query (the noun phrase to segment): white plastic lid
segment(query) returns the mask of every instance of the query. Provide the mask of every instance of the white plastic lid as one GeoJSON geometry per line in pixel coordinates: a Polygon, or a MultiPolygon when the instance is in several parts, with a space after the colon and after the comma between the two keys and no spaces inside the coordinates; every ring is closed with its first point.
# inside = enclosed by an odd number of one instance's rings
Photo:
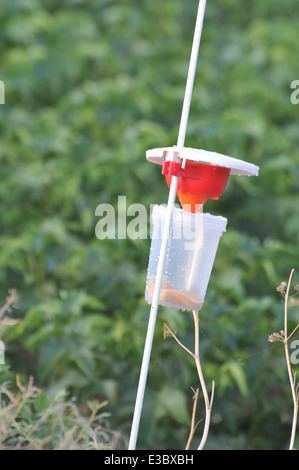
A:
{"type": "Polygon", "coordinates": [[[223,167],[230,168],[230,174],[235,175],[257,176],[259,172],[259,167],[255,165],[221,154],[200,149],[196,149],[184,147],[180,148],[176,146],[171,147],[157,148],[146,151],[146,156],[147,160],[153,163],[162,165],[164,161],[171,160],[174,158],[179,158],[183,160],[191,160],[195,162],[223,167]]]}
{"type": "MultiPolygon", "coordinates": [[[[210,229],[221,232],[225,232],[227,225],[227,219],[221,216],[217,216],[206,213],[201,212],[197,213],[193,213],[187,212],[180,208],[174,207],[172,215],[172,224],[181,226],[182,225],[194,225],[198,221],[204,222],[205,228],[210,229]]],[[[154,205],[152,212],[152,217],[154,224],[156,220],[164,221],[166,217],[167,207],[166,205],[154,205]]]]}

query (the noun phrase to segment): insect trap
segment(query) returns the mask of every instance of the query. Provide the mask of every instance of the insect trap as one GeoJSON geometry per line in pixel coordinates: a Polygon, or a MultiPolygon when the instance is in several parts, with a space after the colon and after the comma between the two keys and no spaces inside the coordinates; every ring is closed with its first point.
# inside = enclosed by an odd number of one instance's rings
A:
{"type": "MultiPolygon", "coordinates": [[[[246,162],[212,152],[188,148],[160,148],[147,151],[147,161],[162,165],[162,172],[165,176],[168,187],[170,187],[172,176],[178,177],[177,190],[177,195],[182,207],[181,209],[174,207],[170,227],[159,298],[159,305],[186,310],[200,310],[203,304],[220,238],[226,229],[227,221],[224,217],[203,213],[203,205],[209,199],[218,199],[224,191],[230,174],[251,176],[258,174],[258,167],[246,162]]],[[[152,214],[153,229],[145,296],[147,302],[152,303],[158,265],[167,210],[165,206],[154,206],[152,214]]]]}
{"type": "Polygon", "coordinates": [[[158,305],[184,310],[200,310],[203,304],[213,265],[221,236],[226,231],[227,219],[203,212],[203,206],[208,199],[218,199],[224,191],[230,175],[244,175],[251,176],[258,175],[259,168],[252,164],[210,151],[188,148],[184,146],[195,73],[207,0],[199,0],[197,15],[182,111],[177,144],[172,147],[156,148],[146,151],[146,161],[161,165],[169,191],[167,205],[155,205],[152,212],[153,227],[145,294],[145,298],[151,306],[138,387],[129,445],[129,450],[135,449],[139,427],[156,321],[158,305]],[[180,207],[175,206],[176,196],[180,202],[180,207]]]}

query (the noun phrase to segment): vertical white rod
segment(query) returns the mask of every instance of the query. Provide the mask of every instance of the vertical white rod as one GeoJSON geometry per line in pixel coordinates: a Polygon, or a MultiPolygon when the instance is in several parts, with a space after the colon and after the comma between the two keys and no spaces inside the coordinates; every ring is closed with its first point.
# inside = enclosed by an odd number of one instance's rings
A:
{"type": "Polygon", "coordinates": [[[190,59],[184,99],[179,130],[177,145],[179,147],[183,147],[184,145],[187,126],[192,95],[195,74],[196,70],[198,55],[200,44],[202,31],[205,12],[206,4],[206,0],[199,0],[197,16],[192,47],[190,59]]]}
{"type": "MultiPolygon", "coordinates": [[[[153,340],[157,315],[162,279],[169,236],[173,209],[175,201],[178,181],[178,177],[173,176],[171,181],[166,214],[166,218],[164,226],[157,270],[148,326],[143,356],[138,387],[134,413],[128,450],[135,450],[139,427],[147,378],[153,340]]],[[[191,53],[182,112],[179,131],[177,145],[179,147],[183,147],[184,145],[190,107],[198,54],[200,43],[206,4],[206,0],[199,0],[198,10],[191,53]]]]}
{"type": "Polygon", "coordinates": [[[147,377],[153,340],[155,328],[158,307],[165,259],[168,242],[173,207],[175,202],[177,183],[177,177],[172,177],[172,180],[170,189],[166,214],[166,218],[163,231],[160,251],[156,277],[150,313],[146,338],[141,368],[134,413],[128,450],[133,450],[135,449],[139,426],[147,377]]]}

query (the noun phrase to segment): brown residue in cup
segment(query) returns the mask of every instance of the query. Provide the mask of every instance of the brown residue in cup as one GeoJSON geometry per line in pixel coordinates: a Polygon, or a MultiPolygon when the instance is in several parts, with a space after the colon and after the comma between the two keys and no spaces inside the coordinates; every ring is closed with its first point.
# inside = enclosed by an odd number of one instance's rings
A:
{"type": "MultiPolygon", "coordinates": [[[[162,278],[160,294],[159,300],[166,303],[175,305],[180,305],[187,309],[193,310],[197,310],[201,307],[202,303],[202,298],[198,294],[190,292],[183,292],[176,289],[169,281],[162,278]]],[[[154,290],[155,282],[155,276],[151,276],[147,281],[147,290],[150,297],[152,300],[154,290]]]]}

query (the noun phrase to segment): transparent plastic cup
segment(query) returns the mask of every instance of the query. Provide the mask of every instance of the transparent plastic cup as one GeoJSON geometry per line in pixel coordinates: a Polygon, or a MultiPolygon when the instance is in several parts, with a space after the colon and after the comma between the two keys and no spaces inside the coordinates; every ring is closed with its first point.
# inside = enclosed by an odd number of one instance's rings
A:
{"type": "MultiPolygon", "coordinates": [[[[205,296],[220,238],[226,229],[227,219],[205,213],[190,213],[174,207],[167,250],[166,255],[159,299],[159,304],[168,307],[172,307],[183,310],[200,310],[204,301],[205,296]]],[[[146,302],[151,303],[153,294],[166,213],[166,206],[155,205],[152,212],[152,237],[148,268],[145,295],[146,302]]]]}

